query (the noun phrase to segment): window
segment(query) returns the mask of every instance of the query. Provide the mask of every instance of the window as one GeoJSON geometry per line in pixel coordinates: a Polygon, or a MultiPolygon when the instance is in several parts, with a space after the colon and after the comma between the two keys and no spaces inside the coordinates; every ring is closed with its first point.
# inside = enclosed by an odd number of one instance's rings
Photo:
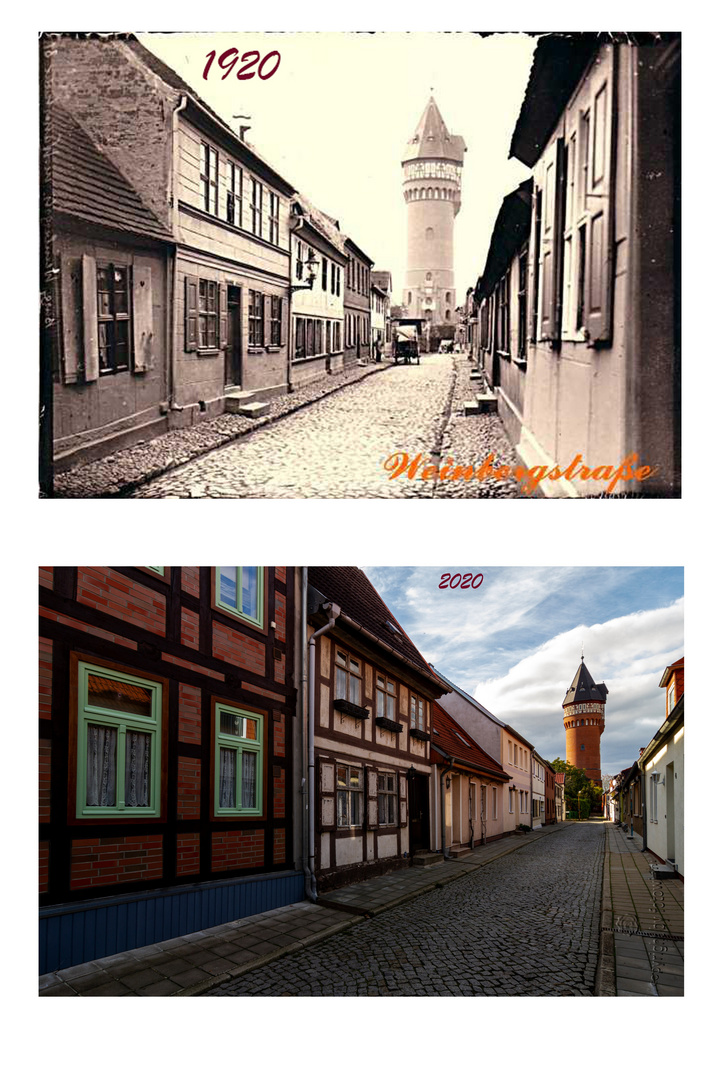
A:
{"type": "Polygon", "coordinates": [[[357,705],[361,705],[361,669],[359,661],[344,652],[337,650],[336,655],[336,699],[345,700],[357,705]]]}
{"type": "Polygon", "coordinates": [[[270,344],[274,346],[281,346],[282,307],[282,298],[278,296],[272,296],[270,308],[270,344]]]}
{"type": "Polygon", "coordinates": [[[228,162],[228,184],[226,208],[227,221],[231,224],[242,227],[242,172],[241,168],[232,162],[228,162]]]}
{"type": "Polygon", "coordinates": [[[256,180],[252,178],[251,224],[251,229],[253,234],[259,237],[262,237],[262,222],[263,190],[262,185],[256,180]]]}
{"type": "Polygon", "coordinates": [[[216,816],[252,816],[262,813],[262,763],[263,715],[221,703],[215,703],[215,778],[214,807],[216,816]]]}
{"type": "Polygon", "coordinates": [[[218,212],[218,151],[204,142],[201,145],[201,170],[200,177],[205,211],[217,216],[218,212]]]}
{"type": "Polygon", "coordinates": [[[300,281],[303,277],[303,244],[298,241],[296,249],[296,255],[295,276],[300,281]]]}
{"type": "Polygon", "coordinates": [[[493,820],[497,820],[497,788],[493,787],[492,790],[492,812],[493,820]]]}
{"type": "Polygon", "coordinates": [[[583,751],[585,750],[585,744],[581,744],[580,748],[582,752],[583,751]]]}
{"type": "Polygon", "coordinates": [[[327,292],[328,266],[328,262],[327,258],[323,257],[322,260],[322,289],[327,292]]]}
{"type": "Polygon", "coordinates": [[[78,745],[76,806],[78,817],[158,817],[161,812],[162,683],[83,661],[78,662],[78,745]]]}
{"type": "Polygon", "coordinates": [[[513,750],[514,748],[514,759],[513,763],[516,767],[517,766],[518,762],[518,748],[517,744],[515,744],[513,750]]]}
{"type": "Polygon", "coordinates": [[[363,825],[363,772],[362,768],[338,764],[336,768],[337,786],[337,827],[357,827],[363,825]]]}
{"type": "Polygon", "coordinates": [[[305,357],[306,353],[305,338],[305,320],[301,318],[296,318],[295,323],[295,355],[296,359],[305,357]]]}
{"type": "Polygon", "coordinates": [[[510,349],[510,325],[508,295],[509,289],[509,276],[507,273],[502,279],[498,287],[497,294],[497,347],[500,352],[509,353],[510,349]]]}
{"type": "Polygon", "coordinates": [[[272,244],[279,245],[279,206],[280,200],[277,194],[270,192],[269,234],[269,239],[272,244]]]}
{"type": "Polygon", "coordinates": [[[469,816],[472,821],[476,820],[477,816],[476,786],[472,781],[469,785],[469,816]]]}
{"type": "Polygon", "coordinates": [[[378,822],[380,826],[394,826],[398,824],[397,803],[397,776],[393,773],[378,773],[378,822]]]}
{"type": "Polygon", "coordinates": [[[675,705],[675,683],[673,679],[668,689],[667,696],[667,710],[668,714],[671,712],[675,705]]]}
{"type": "Polygon", "coordinates": [[[395,719],[396,688],[394,682],[378,674],[376,686],[376,698],[377,716],[384,717],[391,720],[395,719]]]}
{"type": "Polygon", "coordinates": [[[509,813],[514,813],[514,808],[513,801],[514,789],[509,787],[509,813]]]}
{"type": "Polygon", "coordinates": [[[425,712],[424,708],[425,704],[424,700],[413,695],[410,695],[411,728],[415,728],[421,730],[425,730],[425,712]]]}
{"type": "Polygon", "coordinates": [[[198,348],[218,349],[218,286],[216,282],[199,279],[198,336],[198,348]]]}
{"type": "Polygon", "coordinates": [[[110,264],[98,267],[96,271],[99,362],[99,374],[104,375],[129,370],[131,362],[129,267],[117,264],[110,264]]]}
{"type": "Polygon", "coordinates": [[[252,346],[262,346],[264,343],[264,299],[263,294],[255,290],[249,290],[249,323],[248,344],[252,346]]]}
{"type": "Polygon", "coordinates": [[[256,566],[242,566],[236,567],[222,566],[216,568],[215,601],[217,607],[233,614],[252,624],[260,627],[264,626],[264,568],[256,566]]]}

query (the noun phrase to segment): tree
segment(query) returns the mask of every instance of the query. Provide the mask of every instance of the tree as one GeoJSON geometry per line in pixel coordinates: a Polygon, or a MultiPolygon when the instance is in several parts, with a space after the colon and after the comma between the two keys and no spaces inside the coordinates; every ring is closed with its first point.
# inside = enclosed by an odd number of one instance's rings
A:
{"type": "Polygon", "coordinates": [[[562,759],[557,758],[549,763],[554,771],[565,774],[565,799],[568,810],[579,811],[583,803],[588,803],[587,814],[593,810],[600,810],[602,805],[602,787],[595,784],[587,777],[584,770],[571,765],[562,759]]]}

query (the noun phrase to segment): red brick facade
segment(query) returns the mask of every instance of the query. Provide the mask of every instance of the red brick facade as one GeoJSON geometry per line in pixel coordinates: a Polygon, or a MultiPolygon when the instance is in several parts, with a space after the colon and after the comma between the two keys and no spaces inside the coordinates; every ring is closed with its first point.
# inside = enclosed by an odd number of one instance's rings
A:
{"type": "Polygon", "coordinates": [[[41,903],[54,905],[155,888],[293,868],[290,781],[292,774],[288,729],[295,712],[294,657],[283,636],[287,618],[292,618],[294,573],[277,575],[273,567],[264,568],[267,603],[266,629],[248,625],[200,600],[211,595],[211,567],[165,568],[163,575],[144,568],[58,567],[41,570],[39,662],[39,791],[41,903]],[[160,758],[160,801],[150,814],[113,812],[102,817],[82,808],[79,697],[81,662],[150,681],[158,687],[162,705],[160,738],[153,743],[160,758]],[[215,815],[215,705],[218,701],[262,715],[264,726],[259,768],[263,803],[254,815],[215,815]],[[272,624],[279,621],[283,628],[282,639],[272,624]],[[191,648],[198,661],[187,658],[191,648]]]}

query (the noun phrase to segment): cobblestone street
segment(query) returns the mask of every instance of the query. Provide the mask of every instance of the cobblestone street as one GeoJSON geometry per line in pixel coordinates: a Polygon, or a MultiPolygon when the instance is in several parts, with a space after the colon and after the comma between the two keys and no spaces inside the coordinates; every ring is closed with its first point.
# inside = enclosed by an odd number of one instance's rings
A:
{"type": "Polygon", "coordinates": [[[213,995],[348,996],[593,995],[597,959],[604,838],[604,827],[594,824],[579,824],[553,834],[493,862],[466,877],[357,925],[325,942],[270,964],[208,992],[213,995]]]}
{"type": "MultiPolygon", "coordinates": [[[[137,488],[134,498],[193,497],[282,498],[427,498],[452,496],[450,487],[404,476],[391,480],[382,465],[393,452],[406,452],[411,459],[420,453],[428,458],[439,447],[453,406],[454,363],[451,355],[427,355],[420,364],[395,366],[339,391],[236,442],[230,443],[137,488]]],[[[489,451],[504,459],[512,454],[498,416],[482,417],[480,444],[474,450],[479,462],[489,451]]],[[[485,486],[496,494],[512,494],[504,484],[486,480],[485,486]]]]}

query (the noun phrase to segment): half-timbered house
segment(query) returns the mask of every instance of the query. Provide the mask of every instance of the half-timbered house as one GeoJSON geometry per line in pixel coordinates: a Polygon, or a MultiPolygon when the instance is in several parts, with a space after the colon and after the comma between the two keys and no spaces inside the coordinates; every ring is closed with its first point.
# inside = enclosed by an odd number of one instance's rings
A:
{"type": "Polygon", "coordinates": [[[319,891],[405,866],[415,853],[429,850],[431,841],[430,754],[432,702],[447,690],[445,684],[435,675],[363,573],[357,567],[309,567],[308,635],[327,624],[327,603],[339,607],[333,626],[316,641],[315,684],[309,697],[315,710],[307,721],[313,725],[316,802],[314,865],[319,891]]]}
{"type": "Polygon", "coordinates": [[[290,567],[43,567],[40,571],[40,746],[40,972],[62,968],[199,930],[302,899],[304,891],[299,829],[295,829],[293,765],[298,762],[295,677],[295,569],[290,567]]]}

